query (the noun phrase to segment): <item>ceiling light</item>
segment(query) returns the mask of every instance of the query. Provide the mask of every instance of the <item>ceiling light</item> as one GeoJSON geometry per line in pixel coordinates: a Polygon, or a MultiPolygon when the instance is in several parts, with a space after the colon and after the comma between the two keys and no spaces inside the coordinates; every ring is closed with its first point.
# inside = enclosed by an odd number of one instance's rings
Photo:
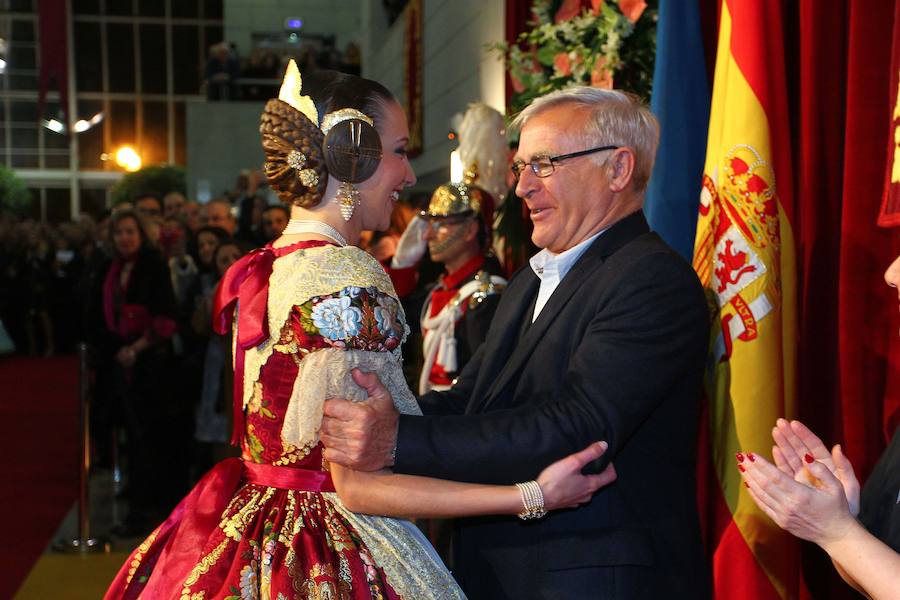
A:
{"type": "Polygon", "coordinates": [[[65,129],[64,124],[56,119],[52,119],[42,121],[43,126],[50,130],[60,134],[64,133],[65,129]]]}

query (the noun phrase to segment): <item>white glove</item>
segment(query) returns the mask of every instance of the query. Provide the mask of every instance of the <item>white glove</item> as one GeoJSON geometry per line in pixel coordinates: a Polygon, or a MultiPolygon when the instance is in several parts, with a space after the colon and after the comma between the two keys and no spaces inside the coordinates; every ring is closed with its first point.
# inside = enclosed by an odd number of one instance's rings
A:
{"type": "Polygon", "coordinates": [[[411,267],[420,261],[424,254],[427,247],[427,242],[424,237],[429,225],[428,221],[417,214],[409,223],[399,240],[396,251],[392,259],[391,264],[391,268],[406,268],[411,267]]]}

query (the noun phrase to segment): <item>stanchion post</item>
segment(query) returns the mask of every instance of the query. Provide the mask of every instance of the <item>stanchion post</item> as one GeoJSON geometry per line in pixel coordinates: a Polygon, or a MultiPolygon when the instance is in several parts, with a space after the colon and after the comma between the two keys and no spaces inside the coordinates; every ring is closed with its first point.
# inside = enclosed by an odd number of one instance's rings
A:
{"type": "Polygon", "coordinates": [[[77,512],[78,520],[78,532],[77,537],[58,545],[58,549],[65,551],[90,552],[109,551],[109,544],[104,541],[90,536],[90,469],[91,465],[90,426],[91,385],[90,374],[90,347],[84,342],[78,344],[79,418],[79,441],[80,445],[79,464],[79,486],[77,512]]]}

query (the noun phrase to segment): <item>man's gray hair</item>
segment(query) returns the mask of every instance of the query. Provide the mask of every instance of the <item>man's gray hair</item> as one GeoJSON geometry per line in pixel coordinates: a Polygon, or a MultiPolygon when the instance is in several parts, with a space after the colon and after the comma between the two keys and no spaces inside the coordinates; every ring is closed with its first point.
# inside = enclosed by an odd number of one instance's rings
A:
{"type": "Polygon", "coordinates": [[[590,109],[590,115],[581,139],[587,144],[586,148],[607,145],[627,146],[634,151],[635,163],[632,180],[637,192],[642,192],[646,187],[652,171],[659,139],[659,124],[655,116],[638,97],[626,92],[582,86],[575,86],[551,92],[532,101],[512,122],[511,129],[520,131],[533,116],[562,104],[590,109]]]}

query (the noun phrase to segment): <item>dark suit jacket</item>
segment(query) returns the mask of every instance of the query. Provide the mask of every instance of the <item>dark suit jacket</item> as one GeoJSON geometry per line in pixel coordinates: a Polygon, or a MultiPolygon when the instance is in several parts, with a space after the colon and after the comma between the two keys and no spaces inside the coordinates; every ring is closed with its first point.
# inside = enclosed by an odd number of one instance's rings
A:
{"type": "Polygon", "coordinates": [[[513,516],[460,520],[455,546],[456,573],[470,598],[689,598],[693,600],[708,597],[708,571],[700,539],[695,492],[696,434],[703,367],[707,348],[708,320],[703,291],[692,269],[649,229],[641,211],[622,219],[600,236],[568,272],[533,324],[529,323],[540,281],[528,267],[518,272],[502,296],[485,343],[470,361],[453,390],[423,396],[424,417],[401,416],[395,471],[463,481],[509,484],[533,479],[551,462],[603,439],[611,446],[594,471],[613,459],[619,478],[578,509],[555,511],[538,522],[524,522],[513,516]]]}

